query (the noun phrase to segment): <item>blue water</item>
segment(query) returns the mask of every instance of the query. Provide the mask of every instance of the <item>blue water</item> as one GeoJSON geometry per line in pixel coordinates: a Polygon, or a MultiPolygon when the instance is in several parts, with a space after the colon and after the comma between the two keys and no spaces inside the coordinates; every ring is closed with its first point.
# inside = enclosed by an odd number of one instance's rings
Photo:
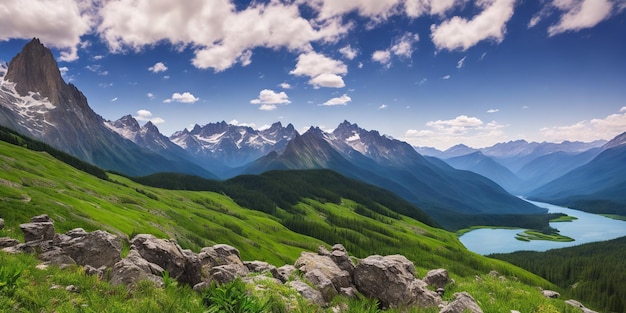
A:
{"type": "Polygon", "coordinates": [[[527,242],[516,240],[514,236],[524,230],[518,229],[479,229],[468,232],[459,238],[462,243],[471,251],[484,255],[495,253],[506,253],[523,250],[536,251],[545,251],[551,249],[573,246],[591,242],[603,241],[626,236],[626,221],[621,221],[612,219],[599,215],[593,214],[545,203],[529,201],[537,206],[547,208],[550,213],[562,213],[579,218],[571,222],[550,223],[551,226],[560,230],[560,234],[573,238],[576,241],[570,242],[557,242],[538,240],[527,242]]]}

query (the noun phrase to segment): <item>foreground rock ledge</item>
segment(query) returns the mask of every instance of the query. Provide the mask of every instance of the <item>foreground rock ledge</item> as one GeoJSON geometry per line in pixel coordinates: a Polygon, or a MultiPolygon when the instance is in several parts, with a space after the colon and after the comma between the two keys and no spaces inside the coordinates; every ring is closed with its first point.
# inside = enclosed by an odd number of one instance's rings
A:
{"type": "Polygon", "coordinates": [[[439,295],[428,288],[441,289],[449,282],[447,271],[443,269],[432,270],[423,280],[416,278],[415,265],[403,255],[379,256],[375,255],[359,260],[355,264],[341,243],[334,245],[329,252],[326,247],[320,247],[317,253],[303,252],[294,265],[285,265],[278,268],[265,262],[257,261],[242,262],[237,248],[223,244],[203,248],[199,254],[183,249],[174,240],[160,239],[148,234],[139,234],[130,240],[131,248],[126,258],[121,258],[122,241],[119,237],[102,230],[87,232],[79,227],[64,234],[55,234],[53,220],[45,214],[31,218],[30,223],[20,224],[26,242],[22,243],[10,238],[2,239],[3,244],[9,246],[2,250],[11,253],[38,253],[38,257],[47,265],[68,266],[76,264],[84,267],[85,273],[105,279],[105,273],[110,272],[107,278],[114,285],[126,285],[131,287],[141,280],[153,281],[157,286],[162,286],[165,272],[180,283],[187,284],[198,290],[209,287],[212,283],[225,284],[241,276],[246,281],[254,283],[255,279],[251,274],[263,273],[279,284],[285,284],[313,303],[327,306],[337,294],[352,298],[359,293],[378,300],[383,308],[404,308],[412,306],[427,307],[443,307],[442,312],[450,313],[463,311],[482,312],[472,297],[466,293],[456,294],[453,303],[444,303],[439,295]]]}

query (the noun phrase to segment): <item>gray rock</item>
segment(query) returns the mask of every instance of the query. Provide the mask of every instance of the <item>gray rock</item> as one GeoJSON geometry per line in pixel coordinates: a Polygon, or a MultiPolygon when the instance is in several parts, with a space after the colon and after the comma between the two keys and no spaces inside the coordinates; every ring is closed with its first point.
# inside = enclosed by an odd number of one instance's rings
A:
{"type": "Polygon", "coordinates": [[[330,278],[328,277],[317,268],[308,270],[305,274],[305,278],[315,286],[319,292],[321,292],[323,298],[326,302],[330,302],[333,298],[339,294],[339,292],[334,285],[330,278]]]}
{"type": "Polygon", "coordinates": [[[114,265],[111,273],[111,277],[110,281],[112,285],[124,285],[131,286],[142,280],[148,280],[154,282],[158,287],[163,285],[162,277],[164,269],[157,265],[149,262],[143,258],[141,256],[136,250],[131,250],[126,258],[122,259],[114,265]]]}
{"type": "Polygon", "coordinates": [[[321,246],[318,247],[318,255],[323,256],[329,256],[330,254],[330,253],[326,248],[326,247],[321,245],[321,246]]]}
{"type": "Polygon", "coordinates": [[[328,256],[307,252],[303,252],[294,265],[297,269],[304,273],[307,278],[321,291],[327,301],[328,301],[333,292],[328,288],[327,281],[332,282],[332,286],[334,290],[334,295],[338,294],[341,288],[348,288],[353,287],[351,274],[347,271],[342,269],[328,256]]]}
{"type": "Polygon", "coordinates": [[[448,273],[446,269],[437,269],[429,271],[423,279],[423,281],[427,283],[427,285],[437,288],[444,288],[449,282],[449,277],[448,273]]]}
{"type": "Polygon", "coordinates": [[[208,282],[215,282],[219,284],[225,284],[233,281],[237,278],[246,276],[249,272],[247,268],[244,265],[243,267],[236,264],[229,264],[223,265],[215,266],[211,268],[208,274],[208,282]]]}
{"type": "Polygon", "coordinates": [[[270,264],[266,262],[258,261],[244,261],[243,263],[250,272],[256,273],[267,274],[269,273],[272,277],[280,280],[281,276],[275,266],[270,264]]]}
{"type": "Polygon", "coordinates": [[[60,268],[65,268],[76,264],[75,260],[73,259],[64,252],[64,250],[56,246],[54,246],[38,255],[39,259],[49,264],[58,266],[60,268]]]}
{"type": "Polygon", "coordinates": [[[454,300],[443,308],[439,313],[467,313],[465,312],[474,313],[483,313],[482,309],[478,305],[472,296],[466,292],[454,293],[454,300]]]}
{"type": "Polygon", "coordinates": [[[8,237],[1,237],[0,240],[0,248],[14,247],[20,243],[18,240],[8,237]]]}
{"type": "Polygon", "coordinates": [[[169,240],[159,239],[152,235],[145,234],[141,234],[134,237],[131,241],[131,250],[135,250],[148,262],[156,264],[168,272],[170,276],[179,282],[193,286],[201,282],[201,264],[198,256],[190,251],[183,251],[175,241],[169,240]]]}
{"type": "Polygon", "coordinates": [[[106,267],[104,266],[100,266],[102,267],[96,268],[94,267],[89,265],[85,265],[83,268],[85,274],[87,275],[94,276],[94,275],[103,280],[106,269],[106,267]]]}
{"type": "Polygon", "coordinates": [[[293,276],[293,275],[297,270],[294,266],[290,265],[285,265],[278,268],[277,267],[278,277],[277,278],[283,282],[284,283],[285,283],[290,280],[293,276]]]}
{"type": "Polygon", "coordinates": [[[3,218],[0,218],[0,230],[4,229],[5,226],[5,222],[3,218]]]}
{"type": "Polygon", "coordinates": [[[289,281],[286,285],[295,290],[305,299],[309,300],[313,303],[320,305],[324,305],[325,303],[324,299],[320,291],[313,288],[307,284],[301,281],[295,280],[297,281],[289,281]]]}
{"type": "Polygon", "coordinates": [[[98,230],[88,233],[81,229],[74,229],[65,234],[65,236],[58,236],[55,240],[55,245],[59,247],[79,265],[83,266],[88,265],[98,268],[102,266],[111,267],[116,263],[121,260],[121,254],[122,243],[120,238],[114,235],[104,231],[98,230]]]}
{"type": "Polygon", "coordinates": [[[556,292],[557,291],[547,290],[542,290],[542,295],[545,297],[549,298],[556,299],[560,297],[560,293],[556,292]]]}
{"type": "Polygon", "coordinates": [[[33,223],[37,223],[46,222],[53,223],[53,221],[47,214],[43,214],[41,215],[35,216],[30,219],[30,222],[33,223]]]}
{"type": "Polygon", "coordinates": [[[239,264],[242,266],[244,266],[241,260],[239,251],[235,248],[229,245],[223,244],[218,244],[211,247],[206,247],[202,249],[198,255],[199,259],[203,266],[209,265],[209,267],[232,264],[239,264]]]}
{"type": "Polygon", "coordinates": [[[365,296],[378,299],[383,307],[388,308],[392,308],[405,307],[413,305],[418,305],[422,307],[437,306],[441,301],[438,295],[434,292],[427,289],[427,285],[422,281],[415,278],[415,270],[412,262],[400,255],[396,255],[384,256],[374,255],[360,260],[354,271],[354,282],[358,290],[365,296]]]}
{"type": "Polygon", "coordinates": [[[347,271],[351,276],[354,271],[355,266],[350,258],[348,254],[345,250],[342,245],[334,245],[331,254],[330,252],[330,257],[337,266],[341,269],[347,271]],[[342,249],[336,249],[337,247],[338,246],[342,249]]]}
{"type": "Polygon", "coordinates": [[[587,308],[581,303],[575,300],[571,299],[569,300],[567,300],[564,302],[571,306],[578,308],[584,313],[599,313],[597,312],[587,308]]]}
{"type": "Polygon", "coordinates": [[[24,238],[25,243],[52,240],[55,234],[54,225],[52,222],[32,222],[30,223],[20,224],[20,228],[23,232],[24,238]]]}

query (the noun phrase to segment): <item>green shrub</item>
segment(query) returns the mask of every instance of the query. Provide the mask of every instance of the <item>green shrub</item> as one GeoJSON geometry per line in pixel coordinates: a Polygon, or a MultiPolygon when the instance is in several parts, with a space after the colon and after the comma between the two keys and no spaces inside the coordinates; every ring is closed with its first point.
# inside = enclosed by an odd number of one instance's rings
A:
{"type": "Polygon", "coordinates": [[[208,308],[208,313],[258,313],[267,312],[267,303],[265,303],[253,295],[249,295],[246,291],[245,283],[239,278],[230,283],[221,285],[213,284],[207,289],[203,295],[203,302],[208,308]]]}

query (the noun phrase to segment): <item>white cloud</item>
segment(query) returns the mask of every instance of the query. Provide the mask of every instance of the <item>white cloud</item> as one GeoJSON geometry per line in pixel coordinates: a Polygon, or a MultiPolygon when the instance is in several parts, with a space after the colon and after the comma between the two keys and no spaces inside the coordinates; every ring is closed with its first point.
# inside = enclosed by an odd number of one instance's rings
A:
{"type": "Polygon", "coordinates": [[[381,104],[378,108],[378,110],[383,110],[388,108],[388,105],[386,104],[381,104]]]}
{"type": "Polygon", "coordinates": [[[391,52],[387,50],[376,50],[372,55],[372,60],[380,63],[384,65],[389,64],[389,63],[391,59],[391,52]]]}
{"type": "Polygon", "coordinates": [[[81,45],[80,37],[90,32],[95,20],[93,16],[92,7],[90,1],[60,0],[3,0],[0,4],[0,41],[10,40],[14,38],[25,39],[38,38],[47,46],[61,49],[60,61],[73,61],[78,59],[78,49],[81,45]]]}
{"type": "Polygon", "coordinates": [[[218,72],[226,70],[236,64],[246,65],[251,63],[252,49],[259,47],[274,49],[284,49],[295,52],[312,51],[311,42],[335,42],[349,30],[350,25],[344,25],[339,17],[312,22],[302,17],[297,3],[285,3],[273,0],[268,3],[254,2],[239,11],[234,2],[229,0],[194,1],[146,0],[119,0],[106,2],[100,10],[102,21],[97,30],[112,52],[121,52],[128,49],[137,50],[161,42],[168,42],[176,46],[194,48],[193,66],[203,69],[212,69],[218,72]]]}
{"type": "Polygon", "coordinates": [[[168,67],[163,63],[161,62],[157,62],[157,63],[147,69],[151,72],[154,73],[164,72],[167,71],[168,67]]]}
{"type": "Polygon", "coordinates": [[[457,63],[457,64],[456,68],[459,69],[463,67],[467,56],[464,56],[464,57],[460,59],[457,63]]]}
{"type": "Polygon", "coordinates": [[[111,102],[116,102],[118,99],[118,97],[115,97],[111,99],[111,102]]]}
{"type": "Polygon", "coordinates": [[[609,0],[553,0],[551,4],[555,7],[563,12],[558,23],[549,27],[547,33],[551,36],[568,31],[577,31],[586,28],[593,27],[602,21],[609,18],[611,16],[613,9],[613,3],[609,0]]]}
{"type": "Polygon", "coordinates": [[[350,97],[345,94],[340,97],[337,97],[330,99],[321,105],[326,106],[334,106],[341,105],[345,106],[349,102],[352,100],[350,97]]]}
{"type": "Polygon", "coordinates": [[[252,128],[256,127],[256,124],[254,123],[242,123],[235,119],[233,120],[231,120],[228,124],[236,126],[248,127],[252,127],[252,128]]]}
{"type": "Polygon", "coordinates": [[[136,116],[132,116],[138,121],[146,122],[149,121],[156,125],[160,124],[165,122],[165,120],[159,117],[153,117],[151,112],[147,110],[143,109],[136,111],[136,116]]]}
{"type": "Polygon", "coordinates": [[[319,12],[319,19],[323,20],[343,15],[355,11],[361,16],[368,17],[377,21],[381,21],[386,19],[395,13],[394,9],[396,8],[400,1],[396,0],[372,0],[350,1],[324,0],[313,0],[307,3],[319,12]]]}
{"type": "Polygon", "coordinates": [[[294,69],[288,73],[297,76],[306,76],[310,77],[309,84],[310,84],[317,88],[322,87],[340,88],[345,86],[343,79],[340,75],[344,75],[348,72],[347,67],[342,61],[335,60],[315,52],[310,52],[299,55],[295,69],[294,69]]]}
{"type": "Polygon", "coordinates": [[[484,40],[489,39],[499,43],[503,40],[506,30],[506,24],[512,16],[516,0],[477,0],[475,5],[483,9],[483,11],[470,20],[455,16],[445,21],[438,25],[431,25],[431,38],[437,49],[441,50],[446,49],[451,51],[459,49],[464,51],[484,40]]]}
{"type": "Polygon", "coordinates": [[[426,14],[435,15],[442,15],[449,10],[466,1],[462,0],[405,0],[404,4],[407,16],[415,18],[426,14]]]}
{"type": "Polygon", "coordinates": [[[101,65],[95,64],[91,64],[93,65],[89,65],[85,66],[86,69],[92,72],[98,72],[101,67],[101,65]]]}
{"type": "Polygon", "coordinates": [[[499,112],[499,109],[491,109],[487,110],[487,113],[494,113],[499,112]]]}
{"type": "Polygon", "coordinates": [[[541,20],[543,18],[539,15],[536,15],[531,18],[527,26],[528,28],[532,28],[538,24],[541,20]]]}
{"type": "Polygon", "coordinates": [[[147,97],[151,99],[155,99],[153,98],[155,97],[153,93],[150,92],[146,94],[147,97]]]}
{"type": "Polygon", "coordinates": [[[620,109],[618,113],[612,114],[604,118],[599,118],[588,120],[584,120],[571,125],[540,128],[540,133],[546,141],[560,142],[565,140],[574,141],[592,141],[600,139],[608,140],[622,133],[626,130],[626,106],[620,109]]]}
{"type": "Polygon", "coordinates": [[[482,147],[491,145],[503,141],[507,138],[502,130],[505,126],[494,121],[486,123],[475,117],[460,115],[453,119],[432,121],[426,123],[427,129],[410,129],[405,132],[403,140],[417,146],[429,146],[444,150],[452,146],[461,142],[474,147],[482,147]]]}
{"type": "Polygon", "coordinates": [[[339,49],[339,51],[345,58],[349,60],[353,60],[357,55],[358,54],[358,50],[354,48],[353,48],[349,45],[339,49]]]}
{"type": "Polygon", "coordinates": [[[59,72],[60,70],[61,75],[65,77],[65,76],[69,70],[69,68],[67,67],[59,67],[59,72]]]}
{"type": "Polygon", "coordinates": [[[380,63],[386,66],[386,67],[390,67],[391,63],[391,58],[392,54],[399,57],[406,58],[411,58],[414,50],[414,44],[419,41],[419,35],[408,32],[403,35],[395,39],[393,44],[389,48],[385,50],[379,50],[375,51],[372,55],[372,60],[380,63]]]}
{"type": "Polygon", "coordinates": [[[105,57],[102,55],[96,55],[91,57],[92,59],[93,60],[97,61],[102,59],[105,57]]]}
{"type": "Polygon", "coordinates": [[[446,75],[442,76],[442,79],[447,80],[451,78],[451,75],[446,75]]]}
{"type": "Polygon", "coordinates": [[[180,93],[173,93],[171,97],[171,98],[165,100],[162,102],[169,103],[173,102],[186,103],[194,103],[200,100],[200,99],[196,97],[192,94],[189,92],[183,92],[182,94],[180,93]]]}
{"type": "Polygon", "coordinates": [[[283,91],[279,92],[278,93],[272,90],[268,89],[260,90],[259,97],[250,101],[251,104],[260,104],[259,109],[267,111],[271,110],[275,110],[277,108],[276,104],[281,104],[285,105],[291,103],[289,99],[287,94],[283,91]]]}
{"type": "Polygon", "coordinates": [[[290,89],[293,87],[288,83],[284,82],[278,85],[280,86],[280,87],[284,89],[290,89]]]}

